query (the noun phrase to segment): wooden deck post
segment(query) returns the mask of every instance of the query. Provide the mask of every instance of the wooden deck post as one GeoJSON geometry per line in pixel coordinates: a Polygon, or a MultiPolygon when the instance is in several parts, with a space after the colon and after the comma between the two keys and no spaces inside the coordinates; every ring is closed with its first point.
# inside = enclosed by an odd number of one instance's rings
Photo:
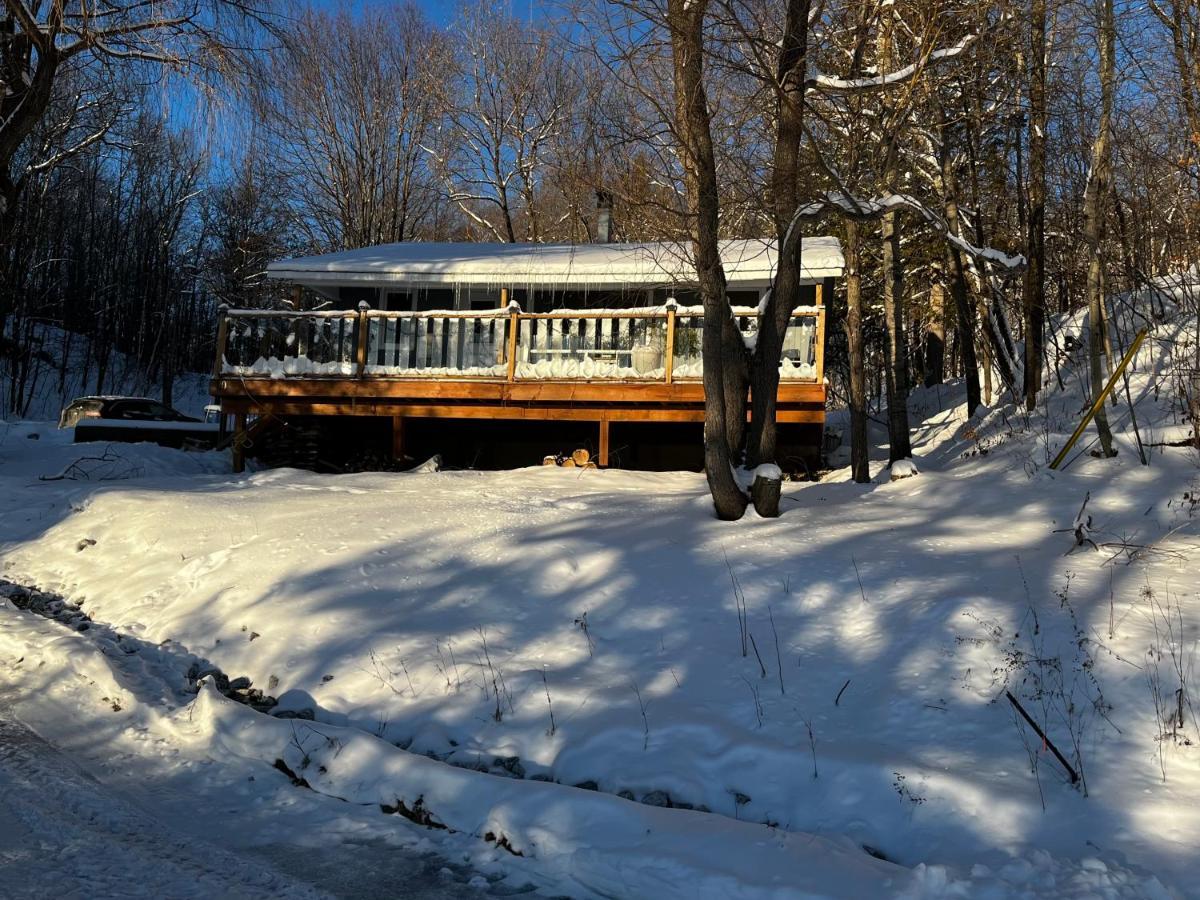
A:
{"type": "Polygon", "coordinates": [[[246,415],[243,411],[235,414],[235,430],[232,445],[232,464],[234,473],[239,474],[245,471],[246,420],[246,415]]]}
{"type": "MultiPolygon", "coordinates": [[[[496,365],[506,364],[505,354],[507,347],[507,339],[500,341],[496,349],[496,365]]],[[[499,308],[503,309],[507,308],[508,298],[508,288],[500,288],[500,301],[499,308]]]]}
{"type": "Polygon", "coordinates": [[[815,360],[816,378],[817,383],[823,383],[825,343],[825,327],[826,311],[823,301],[823,283],[818,283],[815,287],[815,304],[819,309],[817,320],[817,340],[815,360]]]}
{"type": "Polygon", "coordinates": [[[507,381],[512,383],[515,379],[517,346],[520,311],[520,306],[514,301],[507,306],[510,314],[509,323],[509,332],[507,344],[507,381]]]}
{"type": "Polygon", "coordinates": [[[668,299],[665,305],[667,310],[665,360],[664,366],[665,372],[665,382],[670,385],[673,380],[673,371],[675,336],[677,303],[673,297],[668,299]]]}
{"type": "Polygon", "coordinates": [[[221,304],[218,308],[218,327],[216,343],[216,351],[212,373],[213,380],[218,378],[222,372],[228,335],[228,317],[229,305],[221,304]]]}
{"type": "Polygon", "coordinates": [[[405,420],[403,415],[393,415],[392,420],[392,456],[394,461],[402,462],[404,458],[404,426],[405,420]]]}
{"type": "Polygon", "coordinates": [[[598,465],[606,468],[609,464],[609,430],[610,422],[606,417],[599,420],[599,436],[598,465]]]}
{"type": "Polygon", "coordinates": [[[823,383],[825,343],[826,309],[822,306],[817,310],[815,361],[815,370],[816,382],[819,384],[823,383]]]}
{"type": "Polygon", "coordinates": [[[365,371],[367,353],[369,326],[368,313],[370,306],[365,300],[358,303],[358,330],[356,344],[356,355],[355,360],[357,377],[362,378],[365,371]]]}

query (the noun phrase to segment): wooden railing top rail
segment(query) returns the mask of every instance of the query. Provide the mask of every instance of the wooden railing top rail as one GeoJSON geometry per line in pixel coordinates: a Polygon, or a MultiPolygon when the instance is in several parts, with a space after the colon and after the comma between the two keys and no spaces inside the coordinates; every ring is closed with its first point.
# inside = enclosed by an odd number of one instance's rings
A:
{"type": "Polygon", "coordinates": [[[284,319],[307,318],[357,318],[360,313],[356,310],[280,310],[257,309],[227,309],[222,312],[230,318],[279,318],[284,319]]]}
{"type": "MultiPolygon", "coordinates": [[[[672,313],[679,317],[695,318],[704,315],[703,307],[649,307],[622,309],[593,309],[559,310],[542,313],[527,313],[514,306],[491,309],[469,310],[423,310],[419,311],[366,309],[362,310],[288,310],[266,309],[224,309],[224,314],[232,318],[355,318],[364,313],[368,318],[487,318],[517,315],[523,319],[590,318],[665,318],[672,313]]],[[[825,311],[824,306],[800,306],[793,310],[792,317],[820,315],[825,311]]],[[[731,307],[731,314],[738,318],[759,316],[757,307],[731,307]]]]}

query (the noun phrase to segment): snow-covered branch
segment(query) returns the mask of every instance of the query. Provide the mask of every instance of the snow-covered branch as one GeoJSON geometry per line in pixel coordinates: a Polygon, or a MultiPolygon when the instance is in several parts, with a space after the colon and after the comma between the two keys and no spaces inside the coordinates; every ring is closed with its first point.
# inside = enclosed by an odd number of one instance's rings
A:
{"type": "Polygon", "coordinates": [[[936,50],[916,61],[895,71],[871,76],[849,79],[845,79],[830,75],[818,74],[808,80],[808,92],[843,93],[860,92],[880,90],[909,81],[930,65],[949,60],[959,56],[967,50],[978,38],[978,34],[969,34],[952,47],[936,50]]]}
{"type": "Polygon", "coordinates": [[[785,242],[789,239],[799,222],[817,218],[828,212],[833,212],[841,216],[862,220],[874,220],[893,210],[907,208],[917,213],[936,229],[954,247],[974,259],[983,260],[1014,272],[1023,269],[1026,263],[1025,257],[1019,254],[1011,255],[992,247],[977,247],[965,239],[952,233],[943,217],[935,213],[917,199],[908,194],[892,194],[874,198],[862,198],[838,190],[823,193],[820,198],[799,208],[790,224],[785,242]]]}

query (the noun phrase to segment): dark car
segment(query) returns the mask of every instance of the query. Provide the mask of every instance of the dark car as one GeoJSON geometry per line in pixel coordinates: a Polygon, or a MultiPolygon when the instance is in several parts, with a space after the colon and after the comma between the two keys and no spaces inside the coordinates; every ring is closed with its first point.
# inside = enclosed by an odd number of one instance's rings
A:
{"type": "Polygon", "coordinates": [[[61,412],[59,428],[75,427],[75,441],[151,442],[173,447],[211,447],[217,440],[218,426],[186,415],[166,405],[147,398],[103,396],[77,398],[61,412]]]}
{"type": "Polygon", "coordinates": [[[90,396],[76,399],[62,410],[58,428],[73,427],[81,418],[163,422],[200,422],[195,418],[187,416],[172,408],[148,398],[113,396],[90,396]]]}

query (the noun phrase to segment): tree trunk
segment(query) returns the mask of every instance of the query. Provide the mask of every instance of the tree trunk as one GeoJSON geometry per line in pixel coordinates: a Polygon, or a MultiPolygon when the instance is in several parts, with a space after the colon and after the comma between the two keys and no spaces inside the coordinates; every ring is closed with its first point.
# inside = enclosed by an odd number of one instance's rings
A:
{"type": "Polygon", "coordinates": [[[845,244],[844,249],[846,296],[847,303],[846,326],[850,376],[849,399],[852,478],[858,483],[866,483],[870,481],[867,427],[866,375],[864,358],[859,240],[859,223],[848,218],[845,222],[845,244]]]}
{"type": "MultiPolygon", "coordinates": [[[[957,335],[966,383],[968,415],[973,415],[981,403],[979,370],[974,341],[974,317],[970,302],[962,252],[947,243],[946,248],[946,268],[955,305],[957,335]]],[[[947,131],[943,128],[940,152],[941,186],[947,227],[951,235],[961,236],[957,199],[957,181],[954,174],[952,155],[947,131]]]]}
{"type": "Polygon", "coordinates": [[[669,0],[667,17],[671,41],[675,98],[675,124],[680,144],[689,212],[693,218],[692,240],[700,292],[704,307],[702,349],[705,402],[704,441],[706,475],[718,519],[735,520],[743,517],[748,499],[735,480],[732,468],[733,454],[730,438],[741,433],[739,423],[729,421],[731,416],[744,417],[746,394],[737,397],[736,376],[739,363],[729,334],[732,324],[718,242],[719,198],[709,110],[704,84],[703,61],[703,24],[707,3],[694,0],[669,0]]]}
{"type": "MultiPolygon", "coordinates": [[[[1099,74],[1101,90],[1101,106],[1097,132],[1092,147],[1090,176],[1085,189],[1083,209],[1083,236],[1088,249],[1089,261],[1086,281],[1088,294],[1090,343],[1089,354],[1092,401],[1098,401],[1102,393],[1105,377],[1104,255],[1103,248],[1105,202],[1110,193],[1112,170],[1110,136],[1115,74],[1115,28],[1113,0],[1099,0],[1099,74]]],[[[1098,409],[1094,417],[1103,456],[1114,456],[1111,431],[1103,404],[1097,403],[1098,409]]]]}
{"type": "Polygon", "coordinates": [[[956,329],[966,386],[968,416],[973,415],[982,402],[978,361],[974,341],[974,319],[960,253],[952,248],[946,247],[947,267],[950,274],[951,293],[954,300],[956,329]]]}
{"type": "Polygon", "coordinates": [[[903,318],[902,300],[903,296],[903,265],[900,255],[899,231],[895,211],[884,215],[882,222],[882,244],[884,301],[887,335],[885,345],[885,366],[889,435],[889,463],[912,456],[907,405],[909,390],[908,357],[903,318]]]}
{"type": "MultiPolygon", "coordinates": [[[[889,463],[911,456],[907,404],[909,390],[908,359],[903,320],[903,273],[897,211],[885,212],[881,220],[883,294],[886,330],[884,371],[889,433],[889,463]]],[[[897,193],[898,171],[897,152],[903,120],[893,114],[885,119],[882,141],[884,160],[882,178],[885,193],[897,193]]],[[[877,65],[882,72],[893,69],[893,31],[895,11],[885,4],[880,10],[876,47],[877,65]]]]}
{"type": "Polygon", "coordinates": [[[945,316],[945,288],[941,266],[935,262],[933,266],[933,277],[931,283],[928,316],[925,331],[924,349],[923,380],[926,387],[944,383],[945,376],[945,359],[946,339],[945,316]]]}
{"type": "Polygon", "coordinates": [[[1046,83],[1046,0],[1031,0],[1028,146],[1028,227],[1023,305],[1025,342],[1024,363],[1024,384],[1026,409],[1033,411],[1041,385],[1044,353],[1045,277],[1046,138],[1047,122],[1046,83]]]}
{"type": "MultiPolygon", "coordinates": [[[[776,68],[776,130],[771,173],[774,224],[779,251],[776,275],[759,317],[758,334],[750,364],[751,418],[746,464],[756,466],[774,462],[777,448],[776,407],[783,340],[800,297],[801,257],[801,225],[794,219],[800,202],[799,190],[809,8],[810,0],[789,0],[776,68]]],[[[779,514],[780,480],[770,478],[754,489],[753,500],[758,515],[771,518],[779,514]]]]}

